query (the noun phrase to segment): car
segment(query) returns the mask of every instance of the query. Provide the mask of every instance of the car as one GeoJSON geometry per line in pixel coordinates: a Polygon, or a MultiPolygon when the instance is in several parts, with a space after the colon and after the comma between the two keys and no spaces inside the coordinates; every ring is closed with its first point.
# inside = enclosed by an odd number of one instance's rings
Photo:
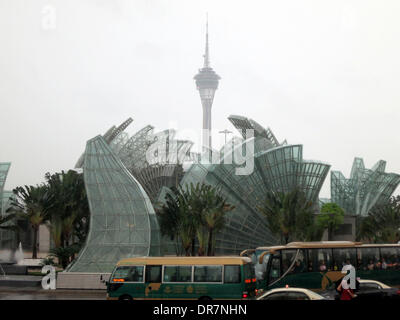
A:
{"type": "Polygon", "coordinates": [[[264,293],[257,297],[257,300],[326,300],[328,299],[308,289],[302,288],[289,287],[280,288],[272,289],[264,293]]]}
{"type": "MultiPolygon", "coordinates": [[[[357,279],[356,289],[354,292],[356,295],[355,300],[361,300],[396,299],[400,299],[400,289],[389,286],[381,282],[375,280],[363,279],[357,279]]],[[[324,297],[331,300],[331,299],[338,300],[340,299],[340,294],[333,288],[332,288],[319,293],[324,297]]]]}
{"type": "Polygon", "coordinates": [[[363,299],[400,299],[400,289],[398,288],[391,287],[381,282],[375,280],[359,279],[359,285],[356,291],[357,297],[359,300],[363,299]]]}

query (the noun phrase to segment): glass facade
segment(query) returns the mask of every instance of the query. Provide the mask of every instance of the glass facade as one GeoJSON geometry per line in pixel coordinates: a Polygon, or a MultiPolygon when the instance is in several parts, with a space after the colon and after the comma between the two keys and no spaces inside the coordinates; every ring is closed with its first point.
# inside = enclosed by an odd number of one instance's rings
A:
{"type": "Polygon", "coordinates": [[[349,180],[339,171],[331,171],[331,194],[332,202],[336,203],[344,209],[347,214],[366,216],[371,209],[375,206],[385,204],[398,186],[400,182],[400,175],[393,173],[385,173],[386,162],[381,160],[376,163],[372,169],[366,169],[362,158],[355,158],[353,164],[349,180]]]}
{"type": "MultiPolygon", "coordinates": [[[[8,173],[11,163],[7,162],[8,163],[0,163],[0,201],[2,201],[3,196],[2,196],[4,189],[4,187],[8,173]]],[[[3,211],[0,211],[1,214],[3,214],[3,211]]],[[[0,206],[1,204],[3,202],[0,202],[0,206]]]]}
{"type": "MultiPolygon", "coordinates": [[[[9,202],[10,202],[9,198],[13,196],[12,192],[3,190],[9,170],[12,163],[7,162],[5,163],[0,163],[0,216],[6,216],[6,211],[9,206],[9,202]]],[[[0,229],[0,248],[11,248],[14,240],[14,233],[9,230],[4,230],[0,229]]],[[[7,222],[8,225],[12,222],[7,222]]]]}
{"type": "MultiPolygon", "coordinates": [[[[117,127],[113,125],[103,136],[103,138],[127,169],[138,181],[144,189],[152,202],[157,203],[162,187],[174,187],[178,186],[183,176],[183,162],[188,160],[192,163],[197,156],[189,151],[193,145],[192,141],[175,139],[176,132],[173,130],[165,130],[154,134],[154,127],[149,125],[143,128],[131,136],[124,131],[131,122],[130,118],[117,127]]],[[[84,153],[77,162],[76,167],[81,169],[84,165],[84,153]]]]}
{"type": "Polygon", "coordinates": [[[84,178],[90,209],[90,228],[86,244],[73,264],[69,266],[67,271],[76,272],[111,272],[116,262],[124,258],[135,256],[160,255],[160,234],[157,220],[150,200],[140,184],[130,173],[108,145],[103,137],[99,136],[87,142],[84,161],[84,178]]]}
{"type": "Polygon", "coordinates": [[[307,198],[315,203],[315,207],[318,208],[318,194],[331,166],[320,162],[303,160],[302,151],[302,145],[288,145],[284,142],[280,144],[270,129],[264,129],[253,120],[238,116],[230,116],[229,119],[241,133],[243,139],[235,139],[241,143],[227,143],[234,146],[228,155],[229,148],[225,147],[220,164],[214,164],[194,163],[186,173],[181,183],[184,188],[186,184],[202,182],[219,188],[230,204],[234,205],[235,209],[227,214],[225,228],[216,237],[216,254],[236,254],[247,248],[277,244],[278,242],[269,231],[264,217],[259,213],[258,206],[262,205],[267,191],[272,190],[287,192],[297,188],[305,192],[307,198]],[[243,165],[236,165],[234,161],[224,161],[233,159],[235,150],[243,149],[244,144],[254,142],[254,152],[244,152],[244,159],[254,158],[254,170],[249,175],[237,175],[235,170],[243,165]],[[245,129],[254,129],[254,137],[247,137],[245,129]]]}
{"type": "Polygon", "coordinates": [[[277,244],[278,242],[268,229],[265,217],[257,209],[263,203],[267,190],[287,192],[299,187],[318,208],[318,195],[330,166],[321,162],[303,160],[303,145],[290,145],[285,141],[280,143],[269,128],[265,129],[254,120],[239,116],[230,116],[229,119],[239,131],[241,137],[234,137],[221,148],[220,152],[213,150],[213,159],[218,159],[217,163],[202,162],[199,155],[191,152],[192,142],[175,139],[175,131],[169,129],[155,134],[153,126],[147,126],[131,136],[118,128],[126,128],[129,121],[118,127],[114,126],[103,135],[89,141],[84,154],[79,161],[83,167],[85,183],[91,212],[91,223],[87,243],[76,261],[68,270],[86,272],[108,272],[119,258],[138,255],[175,254],[180,251],[175,242],[160,237],[158,223],[153,208],[161,204],[171,187],[189,184],[205,183],[219,188],[222,194],[235,209],[226,214],[226,227],[216,235],[216,254],[238,254],[244,249],[277,244]],[[237,174],[237,170],[246,166],[247,161],[253,162],[253,168],[246,174],[237,174]],[[245,129],[252,129],[254,133],[251,137],[245,129]],[[255,148],[246,148],[246,144],[253,144],[255,148]],[[235,161],[239,153],[241,161],[235,161]]]}

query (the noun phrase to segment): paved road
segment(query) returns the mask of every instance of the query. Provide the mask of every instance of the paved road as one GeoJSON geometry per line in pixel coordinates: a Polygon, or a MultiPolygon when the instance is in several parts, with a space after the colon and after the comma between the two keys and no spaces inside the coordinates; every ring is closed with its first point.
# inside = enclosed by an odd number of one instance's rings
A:
{"type": "Polygon", "coordinates": [[[54,290],[32,289],[15,288],[7,287],[0,287],[0,300],[106,300],[106,292],[103,290],[54,290]]]}

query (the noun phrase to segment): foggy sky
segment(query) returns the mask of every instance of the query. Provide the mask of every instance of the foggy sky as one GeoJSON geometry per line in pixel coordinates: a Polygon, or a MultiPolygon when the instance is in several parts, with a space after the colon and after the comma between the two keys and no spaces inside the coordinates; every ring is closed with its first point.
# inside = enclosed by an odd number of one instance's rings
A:
{"type": "MultiPolygon", "coordinates": [[[[320,160],[331,164],[333,170],[341,170],[347,178],[355,156],[364,158],[366,167],[371,168],[380,158],[387,161],[386,172],[400,173],[400,139],[398,133],[400,88],[400,1],[327,1],[315,0],[272,1],[108,0],[0,0],[0,162],[12,161],[6,186],[8,190],[20,185],[42,183],[45,173],[72,168],[83,151],[87,140],[132,117],[134,121],[127,131],[133,133],[150,123],[160,131],[172,126],[177,129],[201,129],[202,108],[193,78],[203,62],[206,11],[209,19],[211,65],[222,78],[215,97],[212,116],[214,131],[226,129],[237,132],[226,118],[232,114],[239,114],[254,119],[264,126],[272,129],[279,141],[286,139],[291,144],[303,144],[304,159],[320,160]],[[46,27],[49,9],[55,9],[55,25],[46,27]]],[[[330,198],[329,173],[320,196],[330,198]]],[[[214,146],[218,147],[218,141],[214,139],[214,146]]]]}

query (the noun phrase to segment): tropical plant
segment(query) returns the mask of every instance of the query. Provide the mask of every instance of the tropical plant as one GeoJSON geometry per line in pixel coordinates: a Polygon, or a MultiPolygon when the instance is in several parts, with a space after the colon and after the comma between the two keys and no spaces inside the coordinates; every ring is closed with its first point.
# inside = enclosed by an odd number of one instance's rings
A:
{"type": "Polygon", "coordinates": [[[40,263],[41,266],[50,265],[54,266],[55,264],[54,257],[52,256],[47,256],[47,257],[42,259],[40,263]]]}
{"type": "Polygon", "coordinates": [[[321,213],[317,215],[317,225],[323,229],[328,231],[328,241],[331,241],[333,238],[333,234],[343,222],[344,218],[344,210],[340,206],[335,203],[324,203],[321,208],[321,213]]]}
{"type": "Polygon", "coordinates": [[[41,185],[20,187],[14,189],[15,198],[11,199],[11,205],[7,212],[21,218],[27,219],[33,230],[32,258],[37,258],[37,238],[40,225],[46,224],[50,231],[55,248],[69,248],[73,243],[74,253],[67,258],[62,258],[60,263],[64,265],[72,260],[77,250],[84,242],[88,233],[89,219],[89,209],[84,184],[83,175],[73,170],[69,170],[68,172],[64,172],[52,174],[48,173],[45,175],[46,183],[41,185]]]}
{"type": "Polygon", "coordinates": [[[37,258],[38,236],[39,228],[49,217],[49,213],[52,207],[53,195],[50,193],[47,185],[43,184],[41,185],[33,186],[17,187],[13,191],[16,197],[11,199],[10,208],[7,209],[7,213],[14,214],[27,220],[32,228],[33,229],[32,258],[37,258]]]}
{"type": "Polygon", "coordinates": [[[280,241],[286,244],[291,240],[299,240],[303,241],[308,240],[315,240],[313,239],[322,232],[316,229],[317,227],[314,222],[313,207],[312,208],[313,203],[307,199],[304,193],[300,189],[295,189],[286,193],[272,190],[267,192],[264,204],[258,208],[261,213],[265,215],[269,230],[276,236],[280,238],[280,241]]]}
{"type": "Polygon", "coordinates": [[[227,203],[225,199],[219,194],[219,190],[211,187],[212,186],[205,186],[200,190],[201,198],[205,203],[205,208],[200,216],[204,221],[203,226],[204,224],[208,231],[207,250],[207,255],[212,257],[215,253],[215,235],[218,231],[222,230],[225,224],[225,214],[230,211],[234,209],[235,207],[227,203]]]}
{"type": "Polygon", "coordinates": [[[173,239],[179,239],[186,255],[195,255],[195,242],[197,239],[198,250],[197,255],[214,255],[215,247],[215,234],[222,229],[225,223],[224,217],[225,213],[233,209],[234,207],[226,203],[226,201],[220,194],[218,189],[208,185],[199,183],[195,185],[186,185],[185,189],[181,187],[177,188],[172,188],[165,198],[165,203],[157,210],[156,210],[158,217],[162,234],[173,239]]]}
{"type": "Polygon", "coordinates": [[[56,247],[61,246],[69,246],[70,241],[74,242],[73,236],[77,236],[80,244],[85,240],[81,238],[86,238],[89,215],[88,203],[84,185],[83,176],[74,170],[70,170],[66,172],[52,174],[48,173],[45,176],[48,185],[51,192],[54,196],[54,203],[49,225],[52,236],[56,247]]]}
{"type": "Polygon", "coordinates": [[[16,214],[14,213],[15,214],[10,214],[3,216],[0,215],[0,229],[5,230],[17,231],[18,227],[15,223],[10,224],[10,222],[14,222],[15,218],[16,218],[16,214]]]}
{"type": "Polygon", "coordinates": [[[161,232],[164,235],[177,240],[181,243],[186,255],[189,256],[196,234],[196,228],[195,224],[197,220],[193,216],[193,211],[190,209],[188,201],[189,193],[180,187],[178,188],[172,188],[170,192],[166,194],[165,203],[157,211],[161,232]]]}
{"type": "Polygon", "coordinates": [[[360,225],[360,230],[357,236],[361,239],[367,239],[371,242],[378,243],[397,243],[400,239],[400,196],[393,197],[385,204],[373,208],[366,217],[362,218],[360,225]]]}

